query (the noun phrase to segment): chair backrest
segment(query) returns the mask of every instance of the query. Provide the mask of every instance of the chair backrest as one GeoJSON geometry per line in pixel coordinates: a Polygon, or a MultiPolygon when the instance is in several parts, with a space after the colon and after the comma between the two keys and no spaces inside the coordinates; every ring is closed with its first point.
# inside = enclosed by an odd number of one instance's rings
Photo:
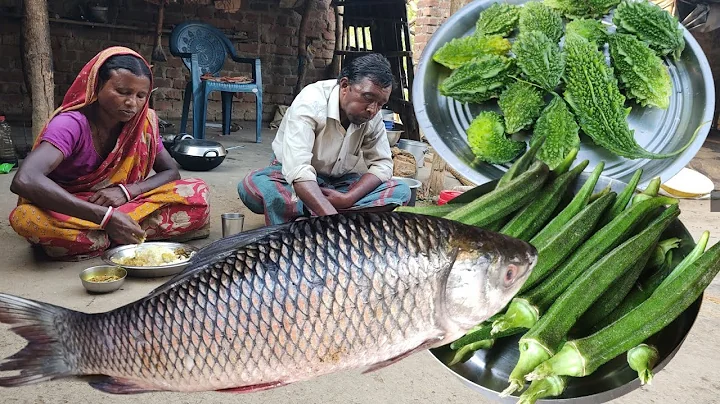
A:
{"type": "MultiPolygon", "coordinates": [[[[221,31],[214,27],[205,23],[194,21],[188,21],[178,25],[173,29],[169,43],[171,53],[176,56],[181,53],[189,53],[198,55],[198,63],[201,71],[201,75],[207,74],[216,75],[222,68],[226,60],[227,54],[233,54],[234,50],[233,45],[221,31]]],[[[185,65],[190,71],[191,63],[190,58],[182,58],[185,65]]]]}

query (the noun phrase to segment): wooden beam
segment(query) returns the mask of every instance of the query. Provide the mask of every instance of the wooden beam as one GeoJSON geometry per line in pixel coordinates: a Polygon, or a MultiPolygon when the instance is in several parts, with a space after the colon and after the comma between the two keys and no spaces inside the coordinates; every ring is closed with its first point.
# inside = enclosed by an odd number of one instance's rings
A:
{"type": "MultiPolygon", "coordinates": [[[[445,188],[445,173],[449,167],[448,167],[447,163],[435,150],[433,154],[432,167],[430,175],[427,184],[424,185],[424,194],[427,197],[432,197],[438,195],[445,188]]],[[[469,2],[468,0],[450,0],[450,17],[469,2]]],[[[459,177],[458,179],[462,181],[459,177]]]]}
{"type": "Polygon", "coordinates": [[[335,77],[339,76],[341,69],[341,57],[337,52],[341,50],[343,37],[343,17],[337,7],[334,7],[335,23],[335,39],[333,59],[331,64],[332,76],[335,77]]]}
{"type": "Polygon", "coordinates": [[[315,0],[305,0],[305,3],[298,32],[298,70],[297,81],[293,93],[294,97],[296,97],[304,87],[304,82],[309,62],[308,42],[307,40],[309,25],[309,20],[311,16],[315,0]]]}
{"type": "Polygon", "coordinates": [[[29,85],[29,90],[32,102],[32,129],[33,139],[36,139],[54,110],[54,77],[52,65],[53,60],[50,39],[49,21],[47,4],[47,0],[24,0],[23,5],[23,22],[22,26],[23,56],[23,71],[26,76],[26,81],[29,85]]]}

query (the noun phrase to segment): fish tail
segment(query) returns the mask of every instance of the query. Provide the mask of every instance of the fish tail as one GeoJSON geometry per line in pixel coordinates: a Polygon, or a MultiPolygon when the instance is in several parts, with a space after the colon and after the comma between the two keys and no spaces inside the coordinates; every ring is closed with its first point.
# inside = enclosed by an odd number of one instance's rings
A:
{"type": "Polygon", "coordinates": [[[15,376],[0,377],[0,387],[16,387],[73,375],[74,373],[63,354],[65,350],[62,344],[62,338],[56,326],[58,320],[62,320],[75,312],[56,306],[25,299],[10,295],[0,293],[0,323],[12,325],[10,330],[27,340],[28,344],[20,351],[0,362],[0,372],[21,371],[15,376]]]}

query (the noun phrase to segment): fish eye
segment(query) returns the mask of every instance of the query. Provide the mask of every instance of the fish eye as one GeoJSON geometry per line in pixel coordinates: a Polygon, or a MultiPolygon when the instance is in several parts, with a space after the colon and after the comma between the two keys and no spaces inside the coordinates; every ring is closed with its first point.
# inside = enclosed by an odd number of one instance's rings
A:
{"type": "Polygon", "coordinates": [[[519,268],[514,264],[509,264],[506,269],[504,281],[506,286],[508,286],[514,282],[519,271],[519,268]]]}

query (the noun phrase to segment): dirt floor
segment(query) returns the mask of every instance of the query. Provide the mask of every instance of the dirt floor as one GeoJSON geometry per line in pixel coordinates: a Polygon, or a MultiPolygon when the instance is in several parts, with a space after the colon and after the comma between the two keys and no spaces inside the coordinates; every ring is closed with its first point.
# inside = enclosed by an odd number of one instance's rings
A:
{"type": "MultiPolygon", "coordinates": [[[[246,404],[273,403],[301,404],[316,403],[338,404],[363,403],[491,403],[477,392],[466,387],[428,352],[421,352],[378,372],[362,375],[358,372],[344,372],[272,390],[235,397],[213,392],[196,394],[156,393],[137,396],[112,396],[97,391],[81,380],[60,380],[22,388],[0,389],[0,403],[177,403],[225,403],[231,401],[246,404]]],[[[13,232],[7,219],[16,202],[16,197],[8,191],[13,175],[0,175],[0,238],[5,257],[0,264],[0,292],[9,293],[91,313],[106,311],[139,299],[167,279],[148,280],[129,278],[121,290],[107,295],[91,295],[85,292],[77,275],[82,269],[100,263],[99,259],[77,263],[63,263],[49,262],[32,254],[28,244],[13,232]]],[[[613,401],[620,404],[675,403],[719,403],[720,392],[720,335],[720,285],[717,280],[706,292],[701,311],[692,330],[678,353],[668,366],[657,374],[652,385],[638,389],[613,401]]],[[[199,173],[182,172],[184,177],[199,176],[211,185],[212,229],[210,239],[193,242],[198,247],[220,238],[220,213],[239,212],[246,214],[245,230],[264,225],[263,218],[248,211],[238,199],[236,184],[252,169],[266,165],[270,157],[273,131],[265,131],[262,145],[253,143],[255,134],[246,129],[220,140],[225,146],[244,145],[242,149],[232,150],[223,164],[211,172],[199,173]]],[[[712,245],[720,240],[720,213],[710,213],[710,202],[683,200],[681,204],[682,220],[696,240],[704,229],[712,232],[712,245]]],[[[707,173],[720,185],[718,137],[712,139],[691,166],[707,173]]],[[[22,340],[0,325],[0,359],[10,356],[25,345],[22,340]]],[[[418,179],[428,178],[429,162],[419,174],[418,179]]],[[[220,139],[210,130],[208,138],[220,139]]]]}

